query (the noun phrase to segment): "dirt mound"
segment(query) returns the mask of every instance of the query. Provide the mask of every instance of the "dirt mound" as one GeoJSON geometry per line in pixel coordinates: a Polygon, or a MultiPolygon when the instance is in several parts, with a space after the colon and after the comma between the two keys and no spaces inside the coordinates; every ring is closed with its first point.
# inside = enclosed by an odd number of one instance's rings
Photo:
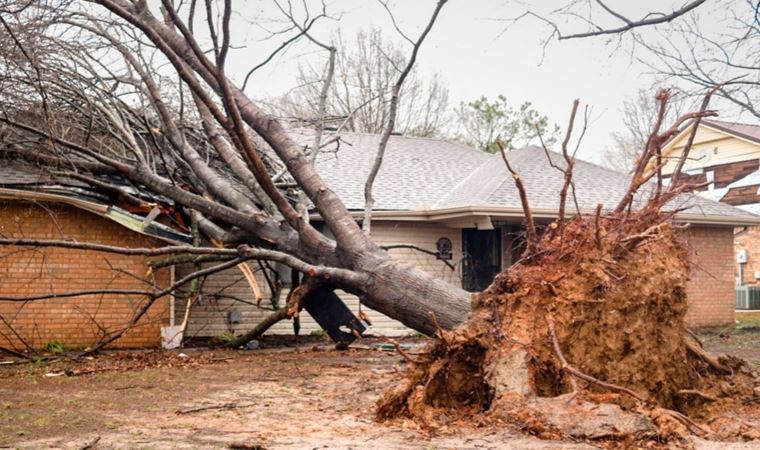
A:
{"type": "Polygon", "coordinates": [[[381,399],[376,415],[382,420],[404,415],[430,428],[479,415],[501,422],[505,421],[545,437],[678,439],[690,433],[716,437],[760,437],[756,431],[723,423],[723,413],[755,395],[756,381],[742,360],[708,354],[683,324],[687,306],[685,289],[689,271],[683,230],[669,223],[667,215],[652,207],[640,211],[578,218],[550,225],[523,259],[498,276],[490,287],[474,299],[469,319],[453,331],[439,330],[437,341],[409,368],[404,384],[381,399]]]}

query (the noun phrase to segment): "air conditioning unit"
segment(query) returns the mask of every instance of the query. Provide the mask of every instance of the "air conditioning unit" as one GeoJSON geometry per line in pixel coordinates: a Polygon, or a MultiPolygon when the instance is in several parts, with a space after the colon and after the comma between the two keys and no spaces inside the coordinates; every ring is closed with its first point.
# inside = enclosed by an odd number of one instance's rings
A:
{"type": "Polygon", "coordinates": [[[736,257],[737,263],[741,263],[740,264],[749,262],[748,261],[748,253],[746,249],[742,249],[737,252],[736,257]]]}
{"type": "Polygon", "coordinates": [[[760,286],[737,286],[735,292],[735,308],[738,310],[760,310],[760,286]]]}

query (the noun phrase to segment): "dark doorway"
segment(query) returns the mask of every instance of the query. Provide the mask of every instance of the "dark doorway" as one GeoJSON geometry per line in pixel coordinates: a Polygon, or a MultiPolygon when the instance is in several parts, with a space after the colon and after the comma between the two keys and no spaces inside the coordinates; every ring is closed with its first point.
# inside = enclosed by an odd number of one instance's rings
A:
{"type": "Polygon", "coordinates": [[[501,230],[497,228],[493,230],[480,230],[472,228],[463,229],[463,251],[464,255],[463,264],[463,288],[471,292],[480,292],[490,285],[494,278],[501,270],[501,230]]]}

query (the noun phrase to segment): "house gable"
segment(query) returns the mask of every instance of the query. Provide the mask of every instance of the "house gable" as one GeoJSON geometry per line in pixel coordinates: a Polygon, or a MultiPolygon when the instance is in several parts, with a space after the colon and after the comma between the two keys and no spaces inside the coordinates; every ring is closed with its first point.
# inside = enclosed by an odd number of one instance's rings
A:
{"type": "MultiPolygon", "coordinates": [[[[683,171],[688,174],[694,171],[700,171],[717,166],[723,166],[749,160],[757,160],[760,156],[760,140],[748,135],[718,124],[709,122],[704,122],[699,125],[690,154],[690,159],[685,162],[683,171]]],[[[692,127],[687,127],[679,133],[664,146],[662,152],[663,156],[669,159],[663,169],[663,174],[668,175],[672,174],[691,133],[692,127]]]]}

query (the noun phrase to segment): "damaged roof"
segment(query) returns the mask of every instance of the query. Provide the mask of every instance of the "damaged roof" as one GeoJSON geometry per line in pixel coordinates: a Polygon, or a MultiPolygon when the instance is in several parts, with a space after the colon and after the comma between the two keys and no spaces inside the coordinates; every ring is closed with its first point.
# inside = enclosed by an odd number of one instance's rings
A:
{"type": "MultiPolygon", "coordinates": [[[[44,169],[30,164],[13,163],[0,169],[0,199],[59,202],[70,205],[93,213],[116,222],[133,231],[173,243],[192,243],[192,237],[186,232],[175,227],[168,226],[139,214],[127,210],[116,204],[106,195],[94,190],[87,184],[70,178],[57,176],[44,169]]],[[[135,187],[119,177],[106,176],[109,182],[120,184],[122,189],[145,199],[147,205],[172,204],[169,199],[158,197],[135,187]]]]}
{"type": "MultiPolygon", "coordinates": [[[[521,217],[522,210],[517,189],[499,154],[490,154],[456,143],[444,140],[393,135],[389,140],[384,160],[373,188],[376,212],[403,213],[423,221],[445,213],[521,217]]],[[[147,221],[145,216],[133,212],[79,181],[57,177],[35,166],[25,164],[0,168],[0,198],[18,198],[36,196],[42,199],[61,201],[98,213],[135,231],[175,242],[186,242],[190,239],[187,232],[153,221],[147,221]]],[[[321,152],[316,161],[317,171],[351,211],[362,211],[364,207],[364,185],[377,151],[380,135],[356,133],[341,133],[340,138],[321,152]]],[[[562,172],[550,164],[545,151],[537,147],[527,147],[507,152],[510,162],[523,179],[532,209],[537,216],[549,218],[556,214],[563,177],[562,172]]],[[[575,197],[582,212],[591,213],[600,202],[607,209],[612,209],[623,196],[629,182],[629,175],[577,159],[574,171],[575,197]]],[[[740,209],[695,195],[684,194],[672,202],[670,208],[689,207],[677,216],[684,221],[735,225],[760,225],[760,217],[740,209]]],[[[110,175],[108,182],[121,185],[124,190],[153,204],[173,206],[170,199],[157,197],[125,180],[110,175]]],[[[564,161],[560,154],[548,152],[553,164],[564,168],[564,161]]],[[[569,196],[568,210],[574,206],[569,196]]]]}

